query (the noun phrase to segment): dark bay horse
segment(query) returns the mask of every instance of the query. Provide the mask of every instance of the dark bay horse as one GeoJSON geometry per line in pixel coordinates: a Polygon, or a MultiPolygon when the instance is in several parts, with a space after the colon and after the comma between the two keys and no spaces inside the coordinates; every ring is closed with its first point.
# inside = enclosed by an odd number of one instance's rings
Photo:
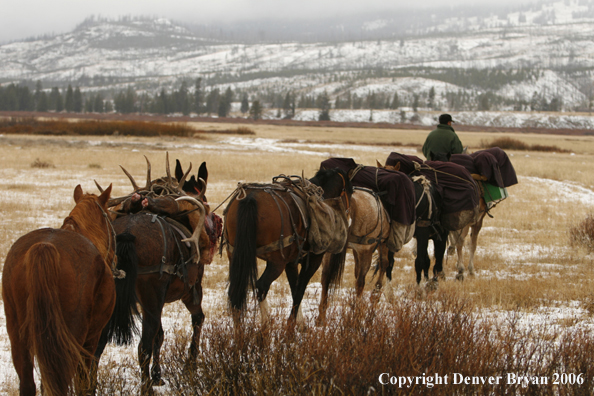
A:
{"type": "MultiPolygon", "coordinates": [[[[432,184],[424,177],[413,177],[415,192],[416,202],[416,218],[414,236],[417,242],[416,247],[415,268],[417,285],[424,279],[428,281],[431,262],[428,252],[429,239],[433,241],[435,262],[433,269],[433,282],[437,281],[438,277],[443,276],[443,260],[447,245],[449,231],[440,226],[440,222],[442,203],[441,198],[432,184]]],[[[393,257],[394,253],[390,251],[388,265],[385,272],[390,281],[394,261],[393,257]]],[[[378,160],[377,165],[388,170],[399,170],[399,164],[383,166],[378,160]]]]}
{"type": "Polygon", "coordinates": [[[75,386],[78,393],[84,393],[89,387],[94,353],[102,331],[112,314],[116,298],[112,269],[115,252],[115,236],[106,212],[111,189],[111,184],[100,196],[84,194],[79,184],[73,192],[76,205],[60,229],[43,228],[29,233],[18,239],[7,254],[2,277],[2,289],[8,334],[11,342],[13,362],[20,381],[20,395],[35,395],[36,389],[33,375],[35,358],[38,363],[43,389],[46,395],[67,395],[76,374],[75,386]]]}
{"type": "MultiPolygon", "coordinates": [[[[209,206],[202,201],[206,188],[206,174],[198,176],[200,191],[189,189],[193,196],[184,193],[185,179],[192,166],[178,182],[171,177],[167,163],[167,177],[150,181],[150,162],[148,166],[146,188],[139,188],[130,176],[135,192],[119,205],[119,210],[129,209],[129,213],[118,212],[119,216],[113,223],[118,239],[117,253],[118,267],[127,272],[137,272],[136,287],[129,290],[139,302],[142,310],[142,329],[138,352],[142,381],[141,394],[153,394],[153,386],[163,385],[160,363],[160,349],[164,340],[164,333],[161,320],[163,305],[181,299],[191,314],[193,333],[186,364],[191,365],[197,359],[201,329],[204,319],[204,315],[201,304],[203,295],[201,284],[205,265],[210,264],[214,256],[217,240],[223,227],[216,216],[209,216],[209,206]],[[192,233],[196,238],[189,238],[192,233]]],[[[108,339],[121,344],[131,343],[131,332],[126,333],[109,333],[97,350],[99,357],[108,339]]],[[[119,299],[119,295],[115,310],[127,313],[134,309],[129,306],[129,298],[119,299]]],[[[206,172],[205,164],[201,169],[206,172]]]]}
{"type": "MultiPolygon", "coordinates": [[[[285,272],[289,283],[293,300],[289,323],[293,324],[297,321],[301,303],[308,283],[321,264],[324,251],[308,252],[311,248],[309,240],[308,227],[312,221],[303,202],[308,198],[301,198],[292,179],[288,182],[284,183],[242,185],[225,210],[225,225],[224,236],[230,263],[228,296],[236,322],[247,303],[247,294],[249,289],[253,289],[260,306],[263,321],[268,318],[268,308],[265,300],[272,282],[285,272]],[[258,280],[257,258],[266,261],[266,268],[258,280]],[[301,270],[297,269],[301,262],[301,270]]],[[[320,169],[310,181],[314,185],[323,188],[323,206],[337,215],[339,219],[337,226],[344,228],[344,237],[333,249],[333,253],[342,252],[346,241],[347,233],[346,214],[353,190],[346,174],[338,169],[320,169]]],[[[329,283],[340,277],[344,264],[344,254],[324,280],[329,283]]]]}

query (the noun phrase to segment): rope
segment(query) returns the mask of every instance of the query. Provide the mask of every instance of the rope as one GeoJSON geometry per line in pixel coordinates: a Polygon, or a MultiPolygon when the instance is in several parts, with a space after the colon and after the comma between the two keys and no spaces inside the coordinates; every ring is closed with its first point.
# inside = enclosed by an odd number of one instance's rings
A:
{"type": "Polygon", "coordinates": [[[417,202],[415,206],[415,210],[419,206],[423,198],[423,197],[427,196],[428,202],[428,218],[429,220],[432,216],[433,200],[430,191],[431,182],[424,176],[412,176],[412,181],[419,184],[423,187],[423,194],[417,202]]]}

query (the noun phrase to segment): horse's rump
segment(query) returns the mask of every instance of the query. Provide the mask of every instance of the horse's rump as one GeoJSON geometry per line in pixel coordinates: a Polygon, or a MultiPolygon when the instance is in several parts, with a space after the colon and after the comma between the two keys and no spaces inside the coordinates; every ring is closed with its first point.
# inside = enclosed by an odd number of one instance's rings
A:
{"type": "Polygon", "coordinates": [[[84,358],[91,357],[83,348],[83,344],[88,336],[97,337],[109,318],[104,312],[111,313],[115,299],[102,298],[97,302],[94,297],[98,291],[108,296],[114,294],[112,275],[96,247],[88,239],[77,233],[67,230],[45,228],[31,232],[18,239],[7,254],[3,276],[3,297],[7,308],[24,313],[24,323],[16,323],[7,320],[7,326],[12,343],[13,334],[29,341],[31,355],[37,358],[44,387],[49,394],[65,394],[71,385],[71,380],[84,358]],[[80,323],[86,323],[88,327],[80,327],[80,323]],[[112,288],[102,289],[106,284],[112,288]],[[92,321],[88,323],[89,315],[92,321]]]}
{"type": "Polygon", "coordinates": [[[180,241],[185,237],[169,224],[163,217],[147,212],[141,212],[120,217],[114,221],[114,229],[118,235],[126,233],[134,236],[133,242],[136,248],[138,267],[138,275],[162,274],[166,273],[181,278],[188,287],[193,286],[192,280],[196,282],[197,276],[193,276],[203,264],[194,262],[191,257],[191,250],[186,243],[180,241]]]}

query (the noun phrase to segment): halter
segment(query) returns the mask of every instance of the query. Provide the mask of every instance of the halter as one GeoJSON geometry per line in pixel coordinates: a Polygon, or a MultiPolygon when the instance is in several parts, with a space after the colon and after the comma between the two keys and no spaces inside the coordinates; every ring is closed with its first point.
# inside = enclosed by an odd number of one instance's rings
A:
{"type": "Polygon", "coordinates": [[[106,262],[112,247],[112,241],[113,239],[114,252],[112,260],[110,265],[112,272],[114,278],[121,279],[125,278],[126,273],[123,271],[117,268],[115,247],[116,243],[116,233],[112,223],[108,215],[100,204],[96,201],[94,201],[100,209],[104,218],[105,218],[107,224],[108,244],[108,248],[104,260],[106,262]]]}

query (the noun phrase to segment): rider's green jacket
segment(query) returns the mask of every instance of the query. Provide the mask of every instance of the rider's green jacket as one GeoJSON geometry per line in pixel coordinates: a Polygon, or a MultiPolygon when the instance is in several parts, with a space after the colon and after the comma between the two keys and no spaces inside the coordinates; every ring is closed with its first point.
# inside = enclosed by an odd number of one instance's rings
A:
{"type": "Polygon", "coordinates": [[[427,160],[431,160],[430,153],[460,154],[464,150],[460,140],[452,127],[446,124],[439,124],[436,129],[430,132],[422,148],[423,153],[427,160]]]}

